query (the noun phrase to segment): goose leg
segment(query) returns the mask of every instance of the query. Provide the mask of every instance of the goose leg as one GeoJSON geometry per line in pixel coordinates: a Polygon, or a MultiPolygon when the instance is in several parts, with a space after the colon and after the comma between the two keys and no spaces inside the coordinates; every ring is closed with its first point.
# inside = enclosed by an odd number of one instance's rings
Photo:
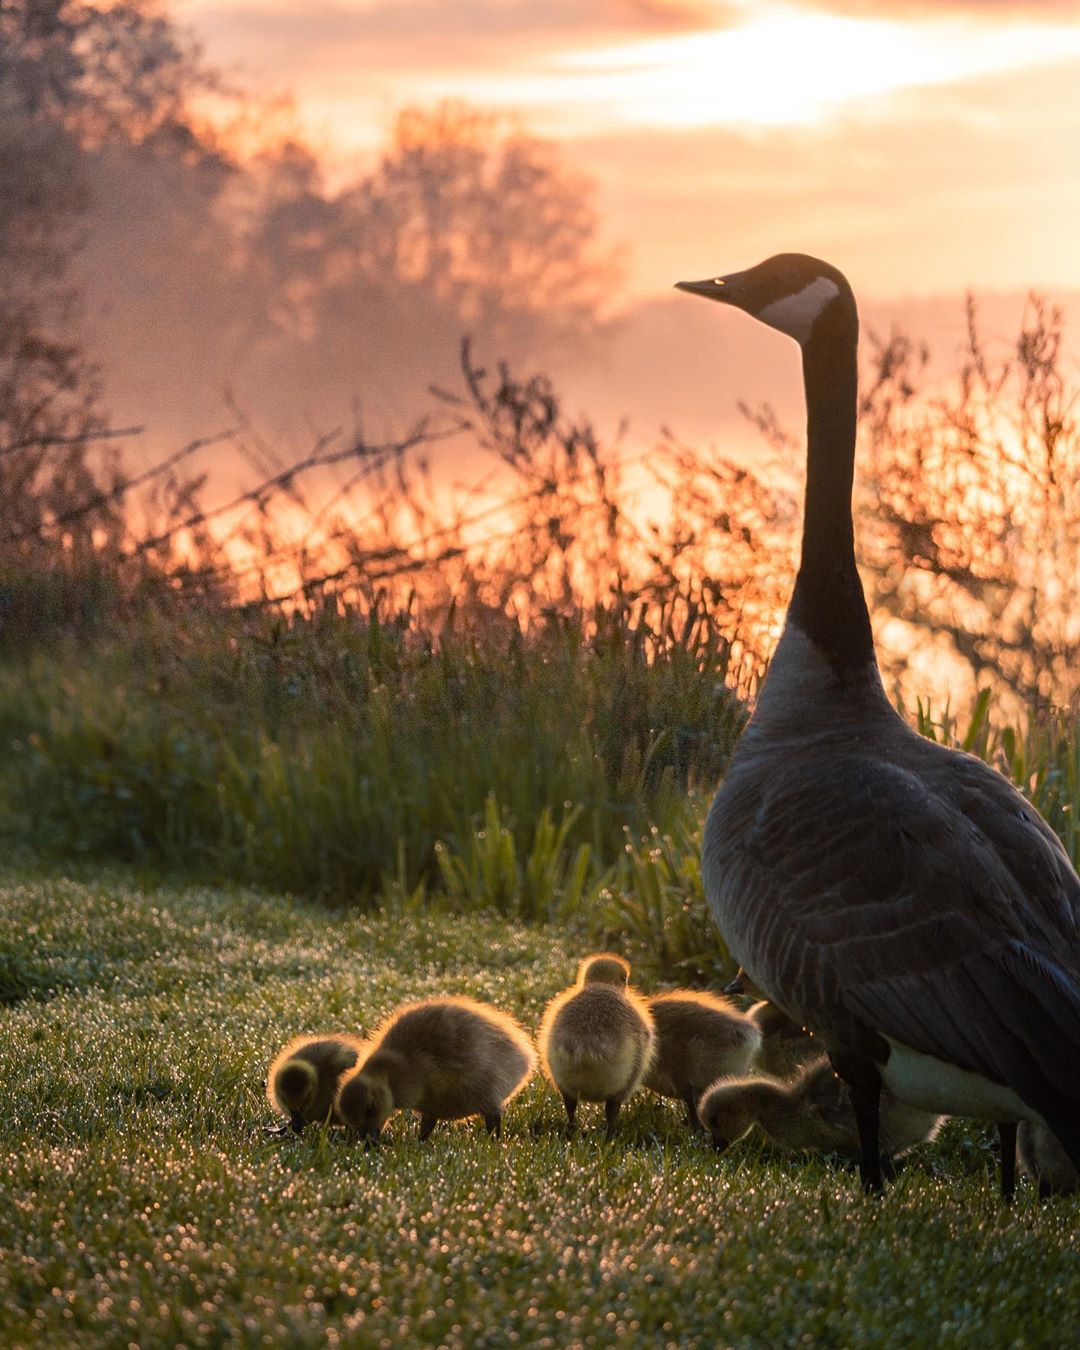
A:
{"type": "Polygon", "coordinates": [[[418,1137],[420,1141],[425,1141],[431,1134],[437,1123],[437,1119],[434,1115],[426,1114],[421,1115],[419,1134],[418,1137]]]}
{"type": "Polygon", "coordinates": [[[1015,1188],[1017,1129],[1017,1122],[999,1123],[998,1128],[1001,1158],[1001,1187],[1003,1200],[1007,1204],[1012,1204],[1015,1188]]]}
{"type": "Polygon", "coordinates": [[[860,1145],[860,1176],[864,1191],[881,1192],[884,1186],[880,1140],[880,1103],[881,1079],[873,1061],[864,1056],[847,1052],[840,1054],[829,1052],[834,1071],[849,1085],[860,1145]]]}
{"type": "Polygon", "coordinates": [[[562,1095],[568,1119],[567,1130],[567,1137],[572,1136],[575,1130],[575,1117],[577,1105],[577,1099],[563,1092],[562,1095]]]}
{"type": "Polygon", "coordinates": [[[870,1192],[882,1192],[884,1184],[883,1180],[879,1139],[880,1087],[861,1081],[851,1084],[852,1103],[857,1125],[861,1151],[860,1166],[860,1176],[864,1190],[870,1192]]]}

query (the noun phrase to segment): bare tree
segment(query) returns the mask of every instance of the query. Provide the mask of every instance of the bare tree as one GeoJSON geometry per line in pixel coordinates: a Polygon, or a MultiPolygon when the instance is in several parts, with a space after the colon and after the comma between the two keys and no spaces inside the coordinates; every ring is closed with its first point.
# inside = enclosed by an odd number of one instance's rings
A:
{"type": "Polygon", "coordinates": [[[299,336],[321,362],[344,351],[362,368],[436,369],[464,333],[474,333],[508,356],[537,331],[583,333],[591,324],[604,289],[617,273],[614,256],[599,246],[591,183],[566,170],[552,147],[520,132],[505,120],[446,103],[433,110],[407,109],[399,116],[391,143],[374,170],[337,193],[328,191],[316,156],[296,141],[267,150],[254,166],[255,193],[248,192],[248,266],[267,288],[267,312],[279,330],[299,336]]]}
{"type": "Polygon", "coordinates": [[[117,467],[113,454],[90,456],[102,424],[100,378],[77,336],[79,301],[68,264],[78,248],[89,199],[87,155],[111,140],[143,145],[165,144],[172,155],[215,157],[191,117],[192,96],[211,82],[194,51],[150,0],[100,5],[81,0],[6,0],[0,8],[0,504],[0,533],[31,548],[34,530],[79,504],[99,497],[98,509],[75,512],[61,542],[70,556],[98,548],[121,527],[114,493],[117,467]]]}
{"type": "Polygon", "coordinates": [[[918,641],[932,641],[969,681],[968,693],[986,683],[1007,691],[1019,702],[1068,704],[1076,697],[1080,623],[1076,600],[1080,583],[1080,424],[1077,419],[1077,393],[1062,371],[1062,313],[1033,295],[1015,344],[1002,357],[991,356],[979,333],[975,303],[968,299],[966,344],[958,376],[940,391],[925,391],[925,353],[901,333],[878,345],[863,413],[864,468],[859,495],[863,560],[871,582],[875,607],[908,626],[918,641]]]}

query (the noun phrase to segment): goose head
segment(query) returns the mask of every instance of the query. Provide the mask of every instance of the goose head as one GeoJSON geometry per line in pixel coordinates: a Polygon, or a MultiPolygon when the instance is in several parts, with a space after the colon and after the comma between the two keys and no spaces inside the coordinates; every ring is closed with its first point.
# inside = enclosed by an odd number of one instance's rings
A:
{"type": "Polygon", "coordinates": [[[748,1133],[756,1122],[755,1084],[747,1080],[720,1080],[708,1089],[699,1102],[698,1111],[702,1125],[711,1137],[714,1149],[721,1152],[748,1133]]]}
{"type": "Polygon", "coordinates": [[[741,309],[763,323],[793,338],[804,348],[816,332],[839,323],[857,325],[856,305],[849,283],[840,271],[826,262],[803,254],[786,253],[774,256],[747,270],[697,281],[677,282],[678,289],[741,309]]]}
{"type": "Polygon", "coordinates": [[[385,1078],[359,1072],[344,1082],[338,1097],[337,1111],[347,1126],[373,1143],[378,1142],[382,1129],[394,1108],[393,1094],[385,1078]]]}
{"type": "Polygon", "coordinates": [[[286,1063],[277,1074],[275,1086],[278,1103],[290,1114],[290,1123],[294,1131],[301,1132],[307,1115],[313,1106],[318,1092],[318,1075],[314,1066],[304,1059],[296,1058],[286,1063]]]}
{"type": "Polygon", "coordinates": [[[621,989],[628,985],[630,974],[630,965],[622,958],[609,952],[586,957],[579,965],[578,980],[579,985],[596,984],[611,985],[621,989]]]}

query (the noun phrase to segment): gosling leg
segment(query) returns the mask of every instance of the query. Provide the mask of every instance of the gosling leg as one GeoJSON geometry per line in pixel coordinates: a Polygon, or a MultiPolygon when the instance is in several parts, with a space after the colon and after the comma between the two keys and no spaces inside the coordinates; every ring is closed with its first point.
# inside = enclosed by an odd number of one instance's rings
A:
{"type": "Polygon", "coordinates": [[[605,1115],[606,1121],[605,1140],[611,1140],[615,1133],[616,1121],[620,1111],[622,1103],[622,1097],[613,1097],[605,1100],[605,1115]]]}
{"type": "Polygon", "coordinates": [[[502,1117],[501,1113],[491,1113],[484,1116],[485,1127],[488,1134],[501,1139],[502,1129],[502,1117]]]}
{"type": "Polygon", "coordinates": [[[703,1132],[703,1126],[698,1113],[696,1096],[692,1090],[688,1089],[683,1099],[686,1108],[688,1123],[691,1129],[698,1132],[703,1132]]]}
{"type": "Polygon", "coordinates": [[[418,1137],[421,1142],[426,1140],[431,1134],[437,1123],[437,1117],[429,1114],[422,1114],[421,1117],[418,1137]]]}
{"type": "Polygon", "coordinates": [[[1012,1203],[1015,1191],[1017,1122],[999,1123],[998,1127],[1001,1161],[1001,1192],[1004,1203],[1008,1205],[1012,1203]]]}
{"type": "Polygon", "coordinates": [[[573,1136],[575,1129],[575,1117],[577,1106],[577,1098],[571,1096],[563,1092],[562,1095],[568,1119],[567,1130],[567,1137],[573,1136]]]}

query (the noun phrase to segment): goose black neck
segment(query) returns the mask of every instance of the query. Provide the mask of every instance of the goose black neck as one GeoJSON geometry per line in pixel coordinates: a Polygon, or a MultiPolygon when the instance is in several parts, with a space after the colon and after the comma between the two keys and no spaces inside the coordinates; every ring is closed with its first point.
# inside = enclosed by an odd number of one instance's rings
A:
{"type": "Polygon", "coordinates": [[[861,669],[874,660],[873,638],[864,595],[856,567],[851,502],[854,466],[857,405],[857,318],[844,307],[837,304],[823,314],[802,351],[808,422],[806,499],[801,561],[788,617],[815,643],[839,673],[861,669]]]}

